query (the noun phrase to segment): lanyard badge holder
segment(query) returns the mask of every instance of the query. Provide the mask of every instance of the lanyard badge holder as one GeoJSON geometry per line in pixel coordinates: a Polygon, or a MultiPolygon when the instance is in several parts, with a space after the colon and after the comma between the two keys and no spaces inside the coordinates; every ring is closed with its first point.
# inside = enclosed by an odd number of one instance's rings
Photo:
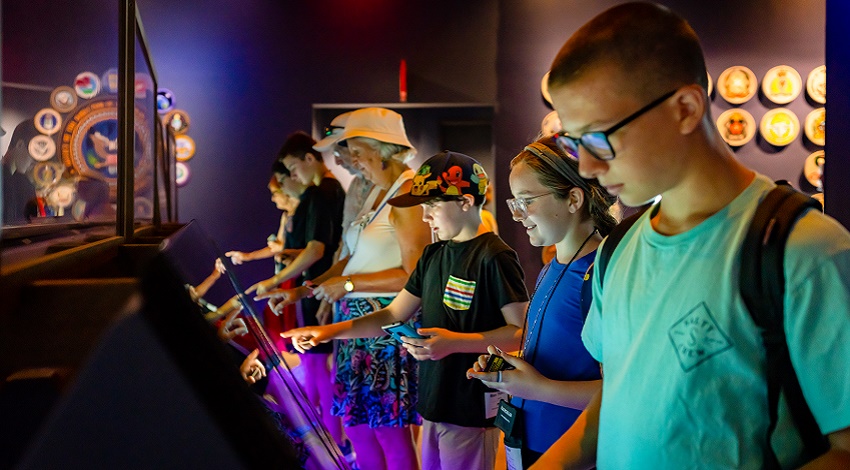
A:
{"type": "Polygon", "coordinates": [[[522,451],[522,409],[514,406],[505,400],[501,400],[498,409],[494,425],[504,432],[504,440],[507,470],[523,470],[522,451]]]}

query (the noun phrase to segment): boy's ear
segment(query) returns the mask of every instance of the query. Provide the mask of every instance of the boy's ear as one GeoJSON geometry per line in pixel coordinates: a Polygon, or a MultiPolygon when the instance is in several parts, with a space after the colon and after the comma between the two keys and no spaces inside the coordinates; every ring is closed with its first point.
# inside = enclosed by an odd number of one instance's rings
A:
{"type": "Polygon", "coordinates": [[[708,104],[706,101],[705,91],[698,85],[693,85],[682,88],[679,99],[676,103],[676,116],[681,134],[685,135],[694,131],[703,119],[708,104]]]}
{"type": "Polygon", "coordinates": [[[305,153],[304,160],[305,161],[308,163],[313,163],[317,161],[317,160],[314,154],[310,152],[306,152],[308,153],[305,153]]]}
{"type": "Polygon", "coordinates": [[[470,209],[475,207],[475,201],[474,196],[468,194],[464,194],[463,196],[462,194],[463,200],[462,210],[466,211],[470,209]]]}

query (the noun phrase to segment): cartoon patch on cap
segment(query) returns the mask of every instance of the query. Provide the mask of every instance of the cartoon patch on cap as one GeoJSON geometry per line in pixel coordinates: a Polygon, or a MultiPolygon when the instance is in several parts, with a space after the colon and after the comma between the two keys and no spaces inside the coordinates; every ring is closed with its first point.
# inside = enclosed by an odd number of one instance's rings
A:
{"type": "Polygon", "coordinates": [[[430,165],[423,165],[418,171],[416,175],[414,176],[411,191],[412,196],[427,196],[431,191],[439,186],[441,182],[439,177],[435,180],[427,180],[431,175],[431,169],[430,165]]]}
{"type": "Polygon", "coordinates": [[[486,191],[489,181],[485,171],[481,165],[476,162],[473,166],[473,173],[470,177],[471,181],[478,184],[478,195],[485,195],[486,191]]]}
{"type": "Polygon", "coordinates": [[[462,188],[471,186],[470,182],[463,180],[463,171],[461,167],[457,165],[453,165],[442,173],[442,178],[446,184],[445,188],[441,182],[440,188],[445,195],[463,195],[462,188]]]}

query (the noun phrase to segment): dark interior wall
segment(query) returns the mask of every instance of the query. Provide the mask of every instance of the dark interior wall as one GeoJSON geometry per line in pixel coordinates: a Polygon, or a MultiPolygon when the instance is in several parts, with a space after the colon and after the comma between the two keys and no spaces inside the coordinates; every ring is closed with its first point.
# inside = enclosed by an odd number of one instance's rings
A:
{"type": "Polygon", "coordinates": [[[829,0],[827,4],[826,39],[826,58],[828,74],[827,86],[829,95],[828,108],[829,118],[832,123],[830,138],[827,142],[826,154],[839,157],[830,160],[830,164],[824,172],[825,195],[831,202],[826,204],[826,212],[834,217],[846,227],[850,227],[850,196],[845,188],[850,174],[850,159],[846,158],[847,150],[850,146],[850,95],[846,92],[850,87],[850,50],[847,46],[850,42],[850,3],[842,0],[829,0]]]}
{"type": "MultiPolygon", "coordinates": [[[[825,0],[802,2],[783,0],[744,2],[729,0],[698,2],[687,0],[661,0],[668,6],[690,22],[702,41],[709,73],[715,80],[726,67],[740,65],[749,66],[760,80],[771,67],[784,64],[794,67],[801,74],[804,84],[809,71],[824,63],[825,0]]],[[[610,7],[625,2],[608,0],[576,0],[569,2],[542,0],[515,1],[500,1],[498,44],[498,109],[495,126],[496,144],[496,160],[506,167],[511,158],[537,134],[542,119],[549,111],[540,95],[540,82],[564,41],[590,18],[610,7]]],[[[787,179],[796,185],[806,156],[818,148],[806,146],[801,136],[782,150],[761,144],[756,137],[735,152],[742,162],[774,179],[787,179]]],[[[541,266],[539,250],[528,246],[526,236],[520,224],[513,223],[505,210],[497,214],[502,236],[519,252],[526,274],[534,276],[541,266]]],[[[757,123],[768,110],[779,106],[756,97],[741,106],[752,114],[757,123]]],[[[802,121],[815,107],[805,99],[805,91],[788,106],[802,121]]],[[[510,197],[506,171],[497,173],[497,200],[501,201],[510,197]]],[[[712,113],[715,118],[722,112],[733,107],[715,93],[712,98],[712,113]]]]}
{"type": "MultiPolygon", "coordinates": [[[[405,1],[392,0],[281,2],[267,0],[183,2],[162,0],[139,0],[139,6],[161,85],[174,91],[178,106],[189,112],[192,122],[189,132],[197,144],[197,155],[189,162],[193,180],[179,191],[180,220],[200,219],[224,249],[248,250],[263,247],[267,235],[276,231],[279,214],[269,200],[266,185],[272,160],[288,133],[298,129],[311,130],[312,103],[353,103],[398,102],[399,60],[407,60],[409,102],[496,102],[496,34],[499,10],[497,2],[405,1]]],[[[269,274],[270,262],[241,268],[249,278],[269,274]]]]}

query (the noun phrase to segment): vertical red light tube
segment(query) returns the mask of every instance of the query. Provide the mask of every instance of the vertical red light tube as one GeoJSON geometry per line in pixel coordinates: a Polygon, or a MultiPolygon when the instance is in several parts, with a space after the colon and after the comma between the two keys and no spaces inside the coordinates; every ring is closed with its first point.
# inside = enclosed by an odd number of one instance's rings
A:
{"type": "Polygon", "coordinates": [[[400,102],[407,102],[407,71],[406,60],[402,59],[400,62],[399,75],[399,98],[400,102]]]}

